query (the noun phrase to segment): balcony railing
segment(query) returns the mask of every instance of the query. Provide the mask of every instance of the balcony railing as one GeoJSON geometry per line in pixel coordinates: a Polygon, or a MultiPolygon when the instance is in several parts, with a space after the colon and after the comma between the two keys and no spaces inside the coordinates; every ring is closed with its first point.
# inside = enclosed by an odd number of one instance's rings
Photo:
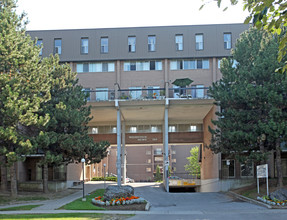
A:
{"type": "Polygon", "coordinates": [[[88,102],[111,101],[116,99],[125,100],[162,100],[166,98],[175,99],[209,99],[208,91],[208,87],[195,88],[191,87],[192,88],[168,88],[168,96],[166,96],[166,92],[165,88],[146,88],[144,89],[140,88],[126,89],[110,90],[106,89],[92,90],[86,90],[84,91],[90,95],[87,99],[88,102]]]}

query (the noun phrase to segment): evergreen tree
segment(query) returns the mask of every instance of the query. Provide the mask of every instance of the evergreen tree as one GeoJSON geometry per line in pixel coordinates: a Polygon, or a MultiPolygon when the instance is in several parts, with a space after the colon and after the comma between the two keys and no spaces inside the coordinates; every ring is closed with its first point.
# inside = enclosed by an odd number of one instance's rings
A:
{"type": "Polygon", "coordinates": [[[197,177],[198,178],[200,178],[200,173],[201,173],[200,169],[200,165],[198,160],[199,152],[199,147],[193,147],[190,151],[190,157],[187,157],[187,158],[189,162],[186,166],[185,164],[185,169],[187,172],[188,170],[190,174],[197,177]]]}
{"type": "Polygon", "coordinates": [[[42,152],[44,156],[40,163],[44,166],[44,172],[43,180],[44,192],[48,192],[48,187],[47,183],[48,179],[48,166],[57,166],[61,164],[66,164],[76,162],[80,162],[81,158],[86,158],[87,163],[100,162],[102,158],[106,156],[106,150],[110,143],[104,141],[99,143],[95,143],[92,138],[88,136],[88,128],[87,124],[91,120],[90,115],[90,107],[86,106],[87,102],[87,95],[81,86],[77,85],[76,73],[72,72],[70,67],[68,64],[60,65],[58,56],[54,57],[51,56],[49,59],[43,61],[45,65],[50,67],[50,75],[52,79],[51,94],[51,100],[42,104],[43,112],[40,112],[40,115],[50,114],[50,121],[43,127],[39,128],[41,131],[39,135],[34,141],[38,143],[37,151],[42,152]]]}
{"type": "MultiPolygon", "coordinates": [[[[10,168],[11,188],[11,197],[17,196],[17,184],[15,172],[15,163],[20,160],[24,159],[23,155],[29,154],[33,149],[30,139],[30,135],[26,128],[30,126],[43,125],[50,119],[45,113],[40,116],[36,113],[40,111],[40,104],[49,99],[49,78],[45,68],[40,62],[39,54],[40,50],[25,32],[25,28],[24,13],[19,16],[15,13],[16,5],[15,0],[4,0],[0,2],[0,144],[1,170],[4,170],[6,166],[10,168]]],[[[1,180],[1,189],[6,189],[5,185],[7,180],[4,173],[1,180]]]]}
{"type": "MultiPolygon", "coordinates": [[[[284,65],[277,62],[278,46],[276,36],[275,37],[266,32],[252,28],[243,34],[237,42],[234,51],[232,52],[233,58],[223,59],[221,67],[222,79],[212,85],[210,92],[211,96],[216,100],[216,104],[220,107],[221,111],[216,113],[219,118],[213,122],[216,127],[215,129],[209,129],[213,136],[209,147],[216,153],[220,152],[225,154],[236,155],[242,162],[250,159],[257,162],[266,160],[267,153],[272,149],[277,150],[276,158],[280,161],[280,147],[277,146],[282,142],[286,140],[286,118],[287,120],[286,109],[287,104],[286,89],[287,82],[286,75],[275,73],[275,70],[284,65]]],[[[280,170],[280,165],[276,167],[280,170]]]]}

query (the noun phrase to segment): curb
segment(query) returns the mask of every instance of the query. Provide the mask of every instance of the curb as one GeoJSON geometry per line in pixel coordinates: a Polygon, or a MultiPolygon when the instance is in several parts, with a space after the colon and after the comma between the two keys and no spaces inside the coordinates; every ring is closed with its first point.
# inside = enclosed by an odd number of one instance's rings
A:
{"type": "Polygon", "coordinates": [[[271,209],[276,209],[271,206],[265,203],[252,199],[246,197],[230,191],[226,193],[229,194],[232,196],[244,201],[258,205],[259,205],[266,208],[271,209]]]}

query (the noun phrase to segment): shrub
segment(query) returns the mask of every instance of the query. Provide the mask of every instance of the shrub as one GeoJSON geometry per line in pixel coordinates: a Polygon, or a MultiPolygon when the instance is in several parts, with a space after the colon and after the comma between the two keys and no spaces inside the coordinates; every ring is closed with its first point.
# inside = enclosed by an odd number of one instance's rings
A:
{"type": "Polygon", "coordinates": [[[103,180],[110,181],[117,181],[117,177],[111,176],[109,177],[104,177],[106,178],[102,177],[94,177],[93,176],[92,181],[105,181],[103,180]]]}

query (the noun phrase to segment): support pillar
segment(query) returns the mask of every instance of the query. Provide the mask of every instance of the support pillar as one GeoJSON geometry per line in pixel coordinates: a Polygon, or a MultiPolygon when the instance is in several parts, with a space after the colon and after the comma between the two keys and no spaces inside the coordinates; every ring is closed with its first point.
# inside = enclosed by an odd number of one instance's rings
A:
{"type": "Polygon", "coordinates": [[[164,171],[164,176],[163,174],[165,185],[166,191],[169,192],[169,181],[168,177],[169,175],[168,173],[169,169],[168,145],[168,109],[169,101],[170,100],[166,99],[165,107],[164,118],[164,152],[164,167],[163,165],[164,171]]]}
{"type": "Polygon", "coordinates": [[[126,154],[125,139],[125,122],[123,122],[122,125],[122,172],[123,180],[123,184],[126,184],[126,154]]]}
{"type": "Polygon", "coordinates": [[[121,186],[121,114],[118,101],[117,99],[115,104],[117,108],[117,164],[117,185],[120,186],[121,186]]]}

